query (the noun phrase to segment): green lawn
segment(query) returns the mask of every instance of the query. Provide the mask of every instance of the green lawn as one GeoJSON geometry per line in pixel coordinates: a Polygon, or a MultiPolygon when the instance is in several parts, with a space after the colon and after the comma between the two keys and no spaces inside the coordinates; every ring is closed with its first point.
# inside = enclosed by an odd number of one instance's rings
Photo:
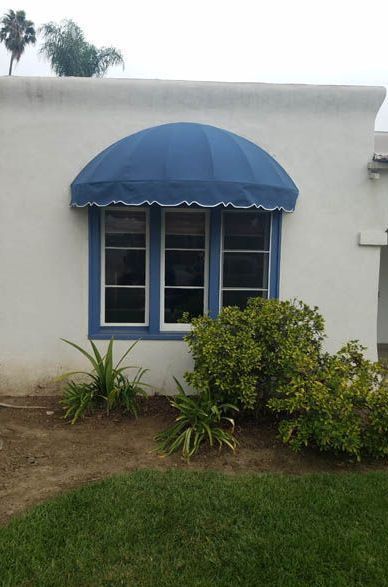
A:
{"type": "Polygon", "coordinates": [[[171,471],[167,473],[140,471],[130,475],[117,477],[61,496],[57,499],[39,506],[22,518],[13,520],[8,527],[0,529],[0,585],[67,586],[202,586],[317,586],[388,585],[388,475],[383,473],[302,476],[257,475],[229,476],[213,473],[171,471]]]}

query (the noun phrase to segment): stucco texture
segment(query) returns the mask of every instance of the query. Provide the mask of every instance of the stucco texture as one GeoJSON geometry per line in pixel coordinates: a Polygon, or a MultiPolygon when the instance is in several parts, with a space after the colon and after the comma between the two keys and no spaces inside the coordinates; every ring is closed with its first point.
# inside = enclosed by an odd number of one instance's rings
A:
{"type": "MultiPolygon", "coordinates": [[[[367,164],[373,152],[374,120],[385,94],[383,88],[162,81],[35,78],[0,78],[0,175],[1,179],[0,252],[0,394],[52,393],[58,388],[52,379],[65,370],[85,366],[78,354],[59,340],[62,336],[85,346],[87,339],[88,303],[88,246],[87,209],[69,209],[70,183],[89,160],[106,147],[123,137],[147,127],[169,122],[191,121],[216,125],[248,138],[267,150],[286,170],[301,190],[295,213],[284,215],[281,254],[280,294],[282,298],[299,298],[320,308],[326,319],[329,350],[335,350],[348,338],[357,338],[367,346],[369,356],[376,357],[378,279],[380,246],[358,246],[359,233],[364,230],[386,230],[388,216],[381,185],[368,179],[367,164]]],[[[133,362],[151,369],[148,380],[160,393],[173,391],[172,375],[180,376],[191,364],[185,343],[177,341],[140,341],[133,354],[133,362]]],[[[118,351],[127,348],[127,342],[119,342],[118,351]]]]}

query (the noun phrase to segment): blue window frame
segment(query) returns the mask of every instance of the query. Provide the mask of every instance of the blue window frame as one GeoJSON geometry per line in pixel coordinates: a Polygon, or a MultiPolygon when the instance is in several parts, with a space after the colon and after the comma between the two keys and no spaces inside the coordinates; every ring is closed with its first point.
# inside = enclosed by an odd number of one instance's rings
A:
{"type": "MultiPolygon", "coordinates": [[[[146,265],[147,279],[139,285],[129,287],[146,288],[147,305],[145,320],[146,325],[106,324],[102,319],[102,278],[106,275],[102,266],[103,252],[102,216],[104,208],[90,206],[89,212],[89,339],[108,339],[112,338],[124,340],[134,339],[153,340],[180,340],[185,335],[184,331],[164,330],[161,317],[162,290],[161,283],[162,276],[161,263],[164,252],[162,244],[163,208],[157,205],[152,205],[147,208],[148,226],[146,239],[147,259],[146,265]]],[[[210,316],[216,317],[222,303],[222,296],[225,289],[246,290],[246,294],[250,288],[228,288],[222,283],[223,250],[226,254],[235,253],[236,246],[226,252],[229,247],[224,247],[223,234],[224,214],[232,213],[236,210],[220,207],[205,209],[209,217],[207,241],[208,253],[206,283],[206,305],[210,316]]],[[[281,228],[282,216],[280,211],[266,212],[250,209],[245,211],[250,214],[265,214],[270,220],[269,250],[265,284],[263,292],[271,298],[278,298],[279,278],[281,228]]],[[[261,251],[244,251],[258,256],[261,251]]],[[[243,214],[245,210],[237,210],[243,214]]],[[[132,248],[140,248],[140,244],[132,248]]]]}

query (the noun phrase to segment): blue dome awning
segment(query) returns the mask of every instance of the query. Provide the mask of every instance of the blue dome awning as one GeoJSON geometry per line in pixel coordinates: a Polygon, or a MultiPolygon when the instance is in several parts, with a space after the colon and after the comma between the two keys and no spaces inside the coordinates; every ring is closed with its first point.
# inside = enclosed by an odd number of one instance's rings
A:
{"type": "Polygon", "coordinates": [[[299,190],[284,169],[265,151],[250,141],[231,132],[205,124],[183,122],[167,124],[146,129],[125,138],[111,145],[88,163],[73,182],[71,188],[71,206],[82,207],[89,205],[106,206],[111,204],[138,205],[157,203],[162,206],[197,205],[205,207],[224,206],[230,205],[236,208],[248,208],[252,207],[290,212],[294,210],[299,190]]]}

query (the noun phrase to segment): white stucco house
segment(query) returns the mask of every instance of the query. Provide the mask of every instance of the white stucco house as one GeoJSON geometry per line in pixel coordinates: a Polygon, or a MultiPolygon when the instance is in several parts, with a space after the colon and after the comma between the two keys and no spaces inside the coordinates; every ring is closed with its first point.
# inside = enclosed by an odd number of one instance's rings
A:
{"type": "Polygon", "coordinates": [[[63,337],[85,346],[89,337],[103,345],[113,336],[120,352],[133,340],[141,339],[133,351],[132,362],[150,369],[149,382],[161,392],[174,391],[173,374],[180,378],[192,363],[182,338],[189,327],[179,321],[183,312],[216,314],[222,305],[243,305],[251,295],[299,299],[319,307],[327,322],[327,348],[334,351],[348,339],[360,339],[372,359],[388,344],[388,161],[383,157],[373,159],[374,152],[388,153],[385,134],[374,135],[375,118],[385,96],[384,88],[137,80],[8,77],[0,79],[0,394],[56,393],[55,377],[63,371],[83,366],[81,357],[59,339],[63,337]]]}

